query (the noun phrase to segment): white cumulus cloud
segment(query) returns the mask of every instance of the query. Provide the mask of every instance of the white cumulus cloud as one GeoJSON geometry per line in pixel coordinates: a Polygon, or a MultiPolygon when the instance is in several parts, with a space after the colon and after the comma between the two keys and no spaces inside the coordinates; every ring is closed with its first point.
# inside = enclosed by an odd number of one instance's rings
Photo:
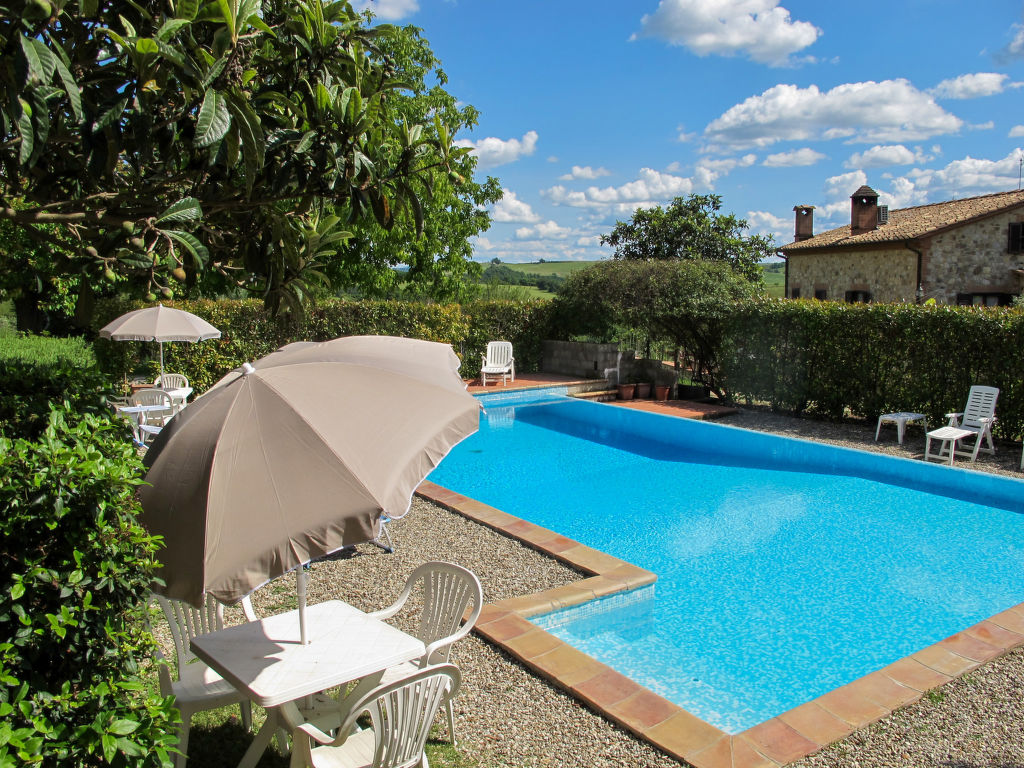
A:
{"type": "Polygon", "coordinates": [[[472,154],[479,158],[478,167],[482,169],[490,168],[513,162],[524,156],[532,155],[535,150],[538,137],[538,132],[531,130],[520,139],[511,139],[505,140],[493,137],[484,138],[477,142],[463,139],[453,142],[456,146],[472,148],[472,154]]]}
{"type": "Polygon", "coordinates": [[[694,171],[694,180],[701,188],[713,189],[714,182],[722,176],[726,175],[736,168],[750,167],[755,164],[757,157],[753,154],[747,154],[740,157],[720,158],[705,158],[699,161],[694,171]]]}
{"type": "Polygon", "coordinates": [[[402,19],[418,11],[419,7],[417,0],[361,0],[353,4],[354,9],[358,12],[368,9],[372,11],[376,17],[383,20],[394,21],[402,19]]]}
{"type": "Polygon", "coordinates": [[[745,55],[754,61],[775,66],[791,63],[791,56],[814,43],[822,32],[810,22],[794,21],[786,8],[779,6],[779,0],[662,0],[654,12],[641,18],[641,31],[631,38],[650,37],[665,40],[671,44],[685,47],[699,56],[716,55],[728,56],[745,55]]]}
{"type": "Polygon", "coordinates": [[[827,156],[822,153],[806,147],[786,152],[778,153],[767,155],[762,164],[767,167],[798,167],[815,165],[827,156]]]}
{"type": "Polygon", "coordinates": [[[1007,86],[1008,75],[1000,73],[975,73],[961,75],[955,78],[943,80],[929,92],[939,98],[954,99],[966,99],[994,95],[1002,92],[1007,86]]]}
{"type": "Polygon", "coordinates": [[[1011,42],[1005,47],[995,56],[996,60],[1002,63],[1007,63],[1019,59],[1024,58],[1024,25],[1016,24],[1011,28],[1014,30],[1014,36],[1011,42]]]}
{"type": "Polygon", "coordinates": [[[561,226],[552,220],[540,223],[535,226],[518,228],[515,233],[516,238],[520,240],[559,239],[566,239],[572,232],[571,228],[561,226]]]}
{"type": "Polygon", "coordinates": [[[968,157],[951,162],[941,169],[916,169],[905,177],[916,189],[927,195],[928,200],[932,202],[981,194],[1017,189],[1022,149],[1018,146],[1001,159],[992,159],[968,157]]]}
{"type": "Polygon", "coordinates": [[[527,202],[519,200],[515,192],[503,188],[503,197],[494,204],[493,217],[496,222],[534,223],[540,219],[539,215],[535,213],[527,202]]]}
{"type": "Polygon", "coordinates": [[[903,145],[876,145],[863,152],[855,153],[843,164],[848,168],[873,168],[929,162],[933,157],[925,154],[918,148],[912,150],[903,145]]]}
{"type": "Polygon", "coordinates": [[[652,201],[668,200],[676,196],[688,194],[693,190],[693,183],[691,179],[657,171],[650,168],[641,168],[636,180],[620,186],[599,187],[591,186],[582,191],[569,190],[560,184],[545,190],[542,194],[555,204],[579,207],[610,206],[618,204],[645,203],[652,201]]]}
{"type": "Polygon", "coordinates": [[[602,167],[594,168],[587,166],[582,167],[574,165],[570,173],[564,174],[558,179],[567,181],[577,179],[582,179],[593,180],[605,176],[611,175],[611,172],[602,167]]]}
{"type": "Polygon", "coordinates": [[[789,84],[779,84],[730,108],[706,127],[704,136],[711,144],[735,147],[765,147],[780,141],[836,140],[889,142],[924,139],[936,135],[954,133],[962,127],[963,121],[936,104],[934,97],[917,89],[905,78],[878,82],[871,81],[843,84],[824,92],[814,85],[804,88],[789,84]]]}
{"type": "Polygon", "coordinates": [[[1024,125],[1015,125],[1009,130],[1008,136],[1012,138],[1024,136],[1024,125]]]}

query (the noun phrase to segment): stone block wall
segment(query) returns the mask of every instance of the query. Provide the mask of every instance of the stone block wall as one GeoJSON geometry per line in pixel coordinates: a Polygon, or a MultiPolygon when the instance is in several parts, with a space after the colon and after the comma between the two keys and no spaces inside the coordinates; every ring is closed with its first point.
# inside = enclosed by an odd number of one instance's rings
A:
{"type": "Polygon", "coordinates": [[[588,378],[609,378],[612,384],[617,383],[619,372],[624,376],[633,368],[634,352],[620,352],[618,344],[607,344],[545,340],[543,344],[541,370],[545,372],[588,378]]]}
{"type": "Polygon", "coordinates": [[[828,253],[794,253],[789,256],[789,280],[790,296],[794,289],[799,289],[801,298],[814,298],[816,290],[826,290],[828,300],[844,301],[846,291],[869,291],[876,302],[913,302],[916,296],[917,280],[917,254],[905,248],[880,249],[874,250],[828,253]]]}
{"type": "Polygon", "coordinates": [[[956,303],[957,293],[1002,293],[1017,294],[1022,291],[1019,279],[1013,270],[1024,269],[1024,254],[1007,253],[1008,224],[1024,220],[1024,212],[1018,211],[994,216],[936,235],[926,243],[922,281],[924,298],[935,298],[938,303],[956,303]]]}

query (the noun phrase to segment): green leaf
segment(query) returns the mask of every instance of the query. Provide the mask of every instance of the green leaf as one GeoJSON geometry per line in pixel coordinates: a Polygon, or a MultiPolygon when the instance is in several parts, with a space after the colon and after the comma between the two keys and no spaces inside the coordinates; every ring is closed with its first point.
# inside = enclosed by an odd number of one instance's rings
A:
{"type": "Polygon", "coordinates": [[[188,197],[180,200],[173,204],[163,211],[157,219],[157,223],[169,222],[194,221],[202,218],[202,210],[198,200],[192,197],[188,197]]]}
{"type": "Polygon", "coordinates": [[[192,256],[194,264],[198,269],[204,268],[209,260],[209,253],[207,248],[193,235],[187,232],[176,230],[164,230],[164,234],[176,241],[192,256]]]}
{"type": "Polygon", "coordinates": [[[231,118],[224,97],[215,90],[208,90],[205,95],[197,119],[195,142],[197,146],[206,147],[222,139],[229,129],[231,124],[231,118]]]}
{"type": "Polygon", "coordinates": [[[123,719],[117,719],[108,728],[108,732],[116,735],[123,736],[130,734],[137,730],[139,727],[139,723],[131,720],[123,719]]]}
{"type": "Polygon", "coordinates": [[[155,35],[156,39],[160,41],[167,41],[172,37],[182,28],[187,26],[191,23],[189,19],[180,18],[176,18],[165,21],[155,35]]]}
{"type": "Polygon", "coordinates": [[[140,54],[147,55],[155,55],[159,53],[159,47],[156,41],[150,38],[139,38],[135,44],[136,51],[140,54]]]}
{"type": "Polygon", "coordinates": [[[49,83],[55,71],[54,56],[40,40],[19,35],[19,40],[29,68],[30,79],[35,78],[38,82],[49,83]]]}
{"type": "Polygon", "coordinates": [[[78,85],[70,71],[60,57],[54,56],[55,69],[64,87],[64,91],[67,96],[76,119],[80,122],[84,120],[81,98],[78,85]]]}
{"type": "Polygon", "coordinates": [[[200,0],[179,0],[175,6],[175,17],[183,19],[194,20],[198,13],[200,5],[200,0]]]}
{"type": "Polygon", "coordinates": [[[96,133],[108,126],[120,120],[128,103],[128,99],[126,98],[116,103],[95,122],[92,127],[92,132],[96,133]]]}
{"type": "Polygon", "coordinates": [[[31,119],[31,107],[24,99],[18,98],[20,109],[17,117],[18,131],[21,139],[19,151],[19,162],[23,164],[27,163],[33,152],[34,146],[34,132],[31,119]]]}

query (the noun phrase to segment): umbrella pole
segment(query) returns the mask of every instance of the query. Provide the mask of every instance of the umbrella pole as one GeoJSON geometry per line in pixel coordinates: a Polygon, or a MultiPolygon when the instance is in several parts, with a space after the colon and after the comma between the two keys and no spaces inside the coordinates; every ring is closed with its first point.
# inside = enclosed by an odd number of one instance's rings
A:
{"type": "Polygon", "coordinates": [[[160,386],[163,387],[164,363],[163,351],[162,346],[162,341],[158,342],[159,346],[160,366],[160,386]]]}
{"type": "Polygon", "coordinates": [[[306,608],[307,588],[308,574],[304,566],[300,565],[297,574],[297,589],[301,645],[306,645],[309,643],[307,635],[306,622],[306,608]]]}

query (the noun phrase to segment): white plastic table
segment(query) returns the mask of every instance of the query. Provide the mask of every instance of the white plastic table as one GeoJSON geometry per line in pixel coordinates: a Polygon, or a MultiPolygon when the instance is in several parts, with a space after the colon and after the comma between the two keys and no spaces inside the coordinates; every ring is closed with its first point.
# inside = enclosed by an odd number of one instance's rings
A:
{"type": "Polygon", "coordinates": [[[190,387],[172,388],[163,390],[169,394],[176,409],[179,410],[186,406],[188,396],[192,394],[194,388],[190,387]]]}
{"type": "Polygon", "coordinates": [[[139,416],[143,414],[162,412],[167,412],[167,405],[140,405],[116,406],[117,413],[127,415],[132,423],[133,432],[136,442],[140,444],[144,442],[142,438],[140,420],[139,416]]]}
{"type": "Polygon", "coordinates": [[[948,448],[948,463],[952,467],[958,441],[966,437],[975,436],[975,432],[951,426],[946,426],[927,433],[926,443],[925,460],[934,458],[945,462],[946,458],[945,452],[948,448]],[[930,446],[932,439],[940,440],[940,447],[938,453],[931,453],[930,446]]]}
{"type": "Polygon", "coordinates": [[[268,709],[267,719],[239,764],[239,768],[254,768],[278,728],[301,721],[296,701],[358,679],[364,679],[361,689],[377,684],[387,668],[421,657],[426,650],[422,641],[362,612],[342,601],[328,601],[306,607],[306,621],[309,644],[300,644],[298,611],[292,611],[192,638],[191,648],[198,657],[258,704],[268,709]]]}
{"type": "Polygon", "coordinates": [[[927,431],[927,422],[925,414],[909,412],[896,412],[881,415],[878,420],[876,430],[875,441],[878,441],[881,426],[885,423],[895,423],[897,427],[898,442],[901,446],[904,440],[905,428],[907,423],[918,421],[922,422],[925,430],[927,431]]]}

